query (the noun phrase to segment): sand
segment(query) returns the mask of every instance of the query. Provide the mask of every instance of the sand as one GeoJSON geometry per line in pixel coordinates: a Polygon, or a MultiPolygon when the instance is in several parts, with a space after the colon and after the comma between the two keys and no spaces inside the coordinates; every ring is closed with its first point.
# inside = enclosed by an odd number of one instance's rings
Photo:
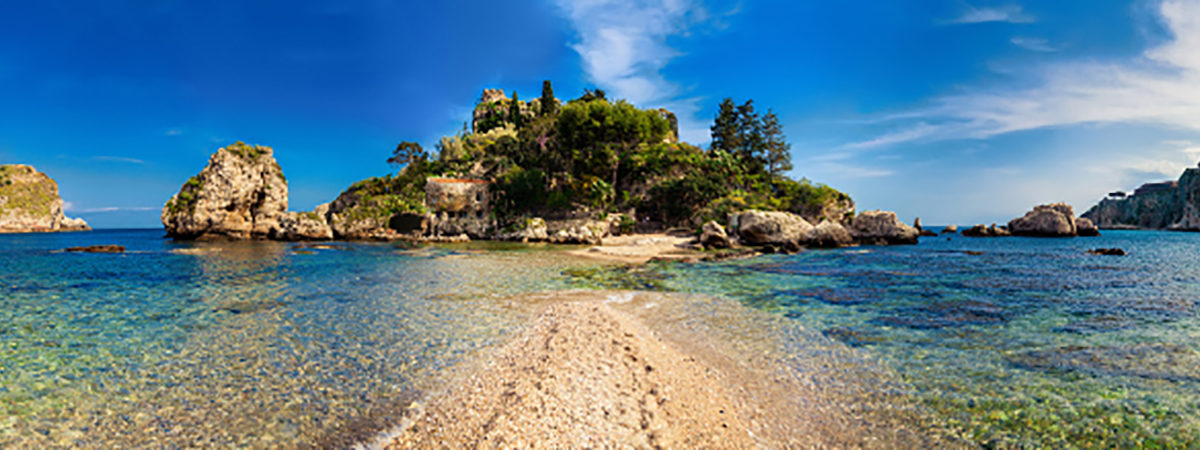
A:
{"type": "Polygon", "coordinates": [[[706,255],[692,247],[696,240],[691,236],[685,236],[659,233],[661,234],[641,234],[618,236],[605,238],[601,245],[568,251],[568,253],[578,256],[615,262],[633,264],[643,264],[653,259],[666,260],[696,260],[706,255]]]}
{"type": "MultiPolygon", "coordinates": [[[[900,427],[879,432],[860,416],[862,406],[827,396],[813,379],[786,374],[770,362],[776,359],[757,336],[727,348],[717,341],[663,331],[696,326],[687,317],[699,311],[692,307],[671,307],[669,295],[615,291],[548,293],[544,299],[525,299],[542,303],[543,310],[509,341],[481,353],[481,357],[457,368],[446,388],[415,407],[407,422],[373,446],[387,448],[705,448],[922,447],[923,439],[900,427]]],[[[723,304],[705,307],[711,317],[726,315],[726,310],[745,307],[723,304]]],[[[724,331],[709,327],[704,333],[725,335],[724,331]]],[[[839,368],[838,378],[852,374],[839,368]]],[[[754,326],[774,327],[768,321],[754,326]]],[[[885,384],[867,380],[866,386],[885,384]]]]}

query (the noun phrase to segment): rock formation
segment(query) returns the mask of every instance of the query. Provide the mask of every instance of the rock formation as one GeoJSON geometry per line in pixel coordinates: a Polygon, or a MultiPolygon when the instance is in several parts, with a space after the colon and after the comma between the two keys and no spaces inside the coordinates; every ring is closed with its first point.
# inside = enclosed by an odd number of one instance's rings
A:
{"type": "Polygon", "coordinates": [[[717,249],[730,248],[732,243],[723,226],[714,221],[708,221],[702,227],[701,234],[699,240],[702,245],[707,248],[715,248],[717,249]]]}
{"type": "Polygon", "coordinates": [[[1078,236],[1097,236],[1100,234],[1098,229],[1089,219],[1082,217],[1077,217],[1075,221],[1076,232],[1078,236]]]}
{"type": "Polygon", "coordinates": [[[39,172],[29,165],[0,165],[0,233],[9,232],[33,232],[82,231],[91,230],[83,219],[71,219],[64,216],[62,200],[59,196],[57,183],[47,175],[39,172]]]}
{"type": "Polygon", "coordinates": [[[884,245],[917,244],[919,234],[918,230],[903,223],[899,220],[894,212],[877,210],[859,213],[850,224],[850,232],[860,244],[869,245],[884,245]]]}
{"type": "Polygon", "coordinates": [[[1073,208],[1063,203],[1053,203],[1055,204],[1040,205],[1024,215],[1009,222],[1008,228],[1013,235],[1047,237],[1068,237],[1076,235],[1076,229],[1073,208]]]}
{"type": "Polygon", "coordinates": [[[544,219],[535,217],[521,220],[513,230],[502,231],[497,235],[497,239],[508,241],[531,242],[543,242],[549,239],[549,235],[548,228],[544,219]]]}
{"type": "Polygon", "coordinates": [[[325,217],[328,212],[329,204],[322,204],[312,212],[287,212],[280,217],[278,227],[272,229],[269,237],[276,240],[293,241],[318,240],[330,240],[334,238],[333,231],[326,221],[325,217]]]}
{"type": "Polygon", "coordinates": [[[958,226],[953,224],[947,226],[940,232],[944,234],[949,233],[954,233],[958,232],[958,226]]]}
{"type": "Polygon", "coordinates": [[[1195,231],[1200,231],[1200,167],[1194,167],[1185,170],[1178,180],[1143,184],[1129,196],[1121,192],[1114,192],[1080,216],[1088,219],[1099,229],[1165,229],[1195,231]]]}
{"type": "Polygon", "coordinates": [[[161,218],[168,235],[178,239],[230,238],[235,239],[268,238],[277,227],[287,208],[288,196],[286,180],[271,148],[238,142],[220,149],[211,156],[207,167],[186,182],[162,209],[161,218]]]}
{"type": "Polygon", "coordinates": [[[795,214],[784,212],[768,212],[751,210],[743,212],[735,216],[732,228],[736,229],[739,241],[745,245],[769,245],[780,246],[796,243],[806,239],[807,234],[814,227],[801,217],[795,214]]]}
{"type": "Polygon", "coordinates": [[[834,248],[854,245],[855,241],[853,236],[840,223],[827,221],[822,221],[808,232],[806,239],[809,246],[815,247],[834,248]]]}

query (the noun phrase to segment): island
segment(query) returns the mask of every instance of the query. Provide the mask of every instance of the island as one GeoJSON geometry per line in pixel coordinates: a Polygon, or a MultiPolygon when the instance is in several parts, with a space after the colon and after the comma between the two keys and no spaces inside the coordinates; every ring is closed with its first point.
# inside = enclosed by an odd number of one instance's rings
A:
{"type": "Polygon", "coordinates": [[[83,219],[65,217],[63,210],[63,200],[59,195],[57,182],[29,165],[9,164],[0,166],[0,233],[86,231],[91,229],[83,219]]]}

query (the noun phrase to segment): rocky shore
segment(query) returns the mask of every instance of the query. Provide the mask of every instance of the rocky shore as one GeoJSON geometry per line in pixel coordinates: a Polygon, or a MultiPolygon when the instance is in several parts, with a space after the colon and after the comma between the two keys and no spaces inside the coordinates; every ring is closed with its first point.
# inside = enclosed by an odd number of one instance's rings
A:
{"type": "Polygon", "coordinates": [[[0,165],[0,233],[86,231],[91,229],[83,219],[65,217],[63,210],[63,200],[59,195],[57,183],[47,175],[38,171],[30,165],[0,165]]]}

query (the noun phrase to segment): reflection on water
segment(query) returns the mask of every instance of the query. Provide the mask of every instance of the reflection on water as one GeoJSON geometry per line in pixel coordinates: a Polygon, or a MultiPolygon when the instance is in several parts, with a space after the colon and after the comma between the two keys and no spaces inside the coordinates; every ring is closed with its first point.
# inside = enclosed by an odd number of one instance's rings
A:
{"type": "Polygon", "coordinates": [[[1200,447],[1200,315],[1196,304],[1200,291],[1200,234],[1108,231],[1100,238],[1059,239],[938,237],[922,241],[918,246],[819,251],[716,264],[667,264],[639,270],[581,271],[571,274],[587,283],[617,286],[649,283],[662,289],[729,296],[755,308],[788,318],[874,357],[893,368],[907,385],[907,395],[915,398],[932,417],[964,439],[979,444],[1004,447],[1100,446],[1105,447],[1200,447]],[[1085,250],[1096,247],[1121,247],[1131,254],[1125,257],[1086,255],[1085,250]]]}
{"type": "Polygon", "coordinates": [[[393,423],[417,394],[428,389],[434,374],[516,326],[529,312],[521,303],[494,300],[510,294],[549,287],[563,264],[552,254],[530,259],[520,251],[467,256],[453,249],[399,249],[391,245],[345,244],[307,247],[271,242],[178,244],[159,240],[153,231],[0,237],[0,362],[0,447],[250,446],[344,446],[393,423]],[[51,250],[94,242],[125,244],[131,251],[119,255],[58,253],[51,250]]]}

